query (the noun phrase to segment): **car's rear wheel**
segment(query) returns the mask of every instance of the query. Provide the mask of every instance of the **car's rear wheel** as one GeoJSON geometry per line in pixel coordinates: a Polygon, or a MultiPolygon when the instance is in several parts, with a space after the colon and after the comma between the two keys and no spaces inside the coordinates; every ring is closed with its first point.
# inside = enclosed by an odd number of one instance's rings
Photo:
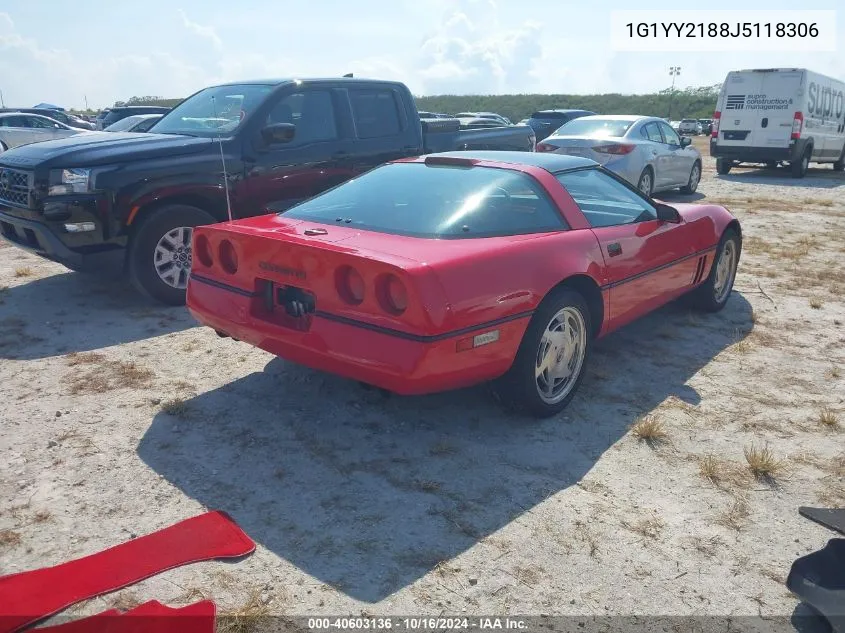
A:
{"type": "Polygon", "coordinates": [[[716,169],[718,174],[723,175],[727,175],[731,170],[733,166],[732,161],[727,160],[723,158],[717,158],[716,163],[716,169]]]}
{"type": "Polygon", "coordinates": [[[800,159],[791,163],[790,167],[792,176],[795,178],[802,178],[806,176],[808,169],[812,151],[811,147],[807,147],[804,151],[800,159]]]}
{"type": "Polygon", "coordinates": [[[841,171],[845,170],[845,146],[843,149],[838,160],[834,162],[832,166],[834,171],[841,171]]]}
{"type": "Polygon", "coordinates": [[[681,193],[689,195],[695,193],[699,184],[701,176],[701,164],[696,160],[691,170],[687,185],[680,188],[681,193]]]}
{"type": "Polygon", "coordinates": [[[161,207],[145,217],[133,236],[129,253],[129,271],[132,282],[140,291],[155,300],[168,305],[184,305],[185,294],[192,261],[192,233],[194,227],[213,223],[217,220],[210,214],[198,208],[186,205],[175,204],[161,207]]]}
{"type": "Polygon", "coordinates": [[[568,288],[562,287],[552,292],[541,304],[529,323],[514,361],[508,373],[494,383],[494,387],[501,400],[510,408],[526,411],[536,417],[549,417],[562,411],[574,397],[583,377],[592,342],[590,313],[586,302],[580,294],[568,288]]]}
{"type": "Polygon", "coordinates": [[[693,298],[695,307],[705,312],[716,312],[724,308],[732,291],[738,266],[741,250],[741,242],[738,232],[732,228],[728,228],[724,233],[717,247],[715,258],[708,277],[705,282],[694,291],[693,298]]]}
{"type": "Polygon", "coordinates": [[[654,187],[654,178],[652,170],[647,166],[643,171],[638,181],[637,187],[640,192],[649,197],[652,195],[654,187]]]}

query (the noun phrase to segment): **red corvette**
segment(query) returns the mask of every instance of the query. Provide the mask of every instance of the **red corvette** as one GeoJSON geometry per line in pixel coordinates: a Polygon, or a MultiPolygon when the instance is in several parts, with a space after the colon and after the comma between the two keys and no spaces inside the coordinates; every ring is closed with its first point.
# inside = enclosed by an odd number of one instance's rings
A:
{"type": "Polygon", "coordinates": [[[193,267],[187,290],[187,307],[202,324],[289,360],[403,394],[424,394],[492,380],[503,400],[541,417],[556,414],[568,404],[582,380],[592,341],[688,292],[696,305],[707,312],[721,310],[731,294],[742,243],[740,223],[723,207],[709,204],[666,205],[647,197],[591,160],[561,155],[500,152],[451,152],[390,162],[281,213],[201,227],[193,235],[193,267]]]}

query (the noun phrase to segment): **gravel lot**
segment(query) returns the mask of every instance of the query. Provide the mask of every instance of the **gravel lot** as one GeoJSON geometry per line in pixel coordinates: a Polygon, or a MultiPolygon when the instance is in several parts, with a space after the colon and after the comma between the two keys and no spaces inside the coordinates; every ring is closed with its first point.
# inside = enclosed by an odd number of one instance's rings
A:
{"type": "Polygon", "coordinates": [[[698,316],[675,304],[601,341],[579,395],[562,417],[539,422],[506,416],[480,388],[421,398],[384,397],[350,382],[297,367],[197,326],[185,310],[151,306],[122,285],[88,278],[8,246],[0,250],[0,393],[5,403],[0,436],[0,573],[7,574],[66,561],[161,528],[210,508],[227,510],[259,545],[255,554],[237,563],[207,562],[184,567],[74,608],[70,613],[90,613],[152,599],[175,605],[213,597],[223,612],[247,614],[406,614],[753,615],[792,616],[798,604],[782,584],[794,558],[821,547],[834,534],[798,516],[798,505],[845,505],[845,270],[845,175],[815,168],[803,181],[758,168],[717,177],[712,159],[705,157],[705,176],[696,198],[726,203],[743,223],[745,242],[735,292],[723,313],[698,316]],[[749,460],[765,473],[754,477],[749,460]]]}

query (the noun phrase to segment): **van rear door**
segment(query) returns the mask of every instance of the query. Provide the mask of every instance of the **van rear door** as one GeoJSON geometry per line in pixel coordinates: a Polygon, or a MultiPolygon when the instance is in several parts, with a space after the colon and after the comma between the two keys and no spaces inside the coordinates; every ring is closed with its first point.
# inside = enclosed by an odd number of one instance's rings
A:
{"type": "Polygon", "coordinates": [[[801,109],[804,79],[804,70],[782,70],[775,69],[731,72],[726,79],[720,100],[721,116],[718,141],[719,145],[765,148],[788,148],[791,136],[794,114],[801,109]]]}

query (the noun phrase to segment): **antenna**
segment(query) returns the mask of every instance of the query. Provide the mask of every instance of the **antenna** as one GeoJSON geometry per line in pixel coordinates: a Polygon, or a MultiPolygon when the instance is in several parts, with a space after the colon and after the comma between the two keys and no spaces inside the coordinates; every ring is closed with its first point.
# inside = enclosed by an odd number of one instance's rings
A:
{"type": "MultiPolygon", "coordinates": [[[[226,195],[227,212],[229,221],[233,221],[233,217],[231,208],[229,188],[228,181],[228,177],[222,143],[222,137],[220,133],[218,133],[217,138],[220,151],[222,165],[224,178],[224,187],[226,195]]],[[[217,118],[216,101],[215,96],[212,96],[213,110],[214,117],[217,118]]]]}

